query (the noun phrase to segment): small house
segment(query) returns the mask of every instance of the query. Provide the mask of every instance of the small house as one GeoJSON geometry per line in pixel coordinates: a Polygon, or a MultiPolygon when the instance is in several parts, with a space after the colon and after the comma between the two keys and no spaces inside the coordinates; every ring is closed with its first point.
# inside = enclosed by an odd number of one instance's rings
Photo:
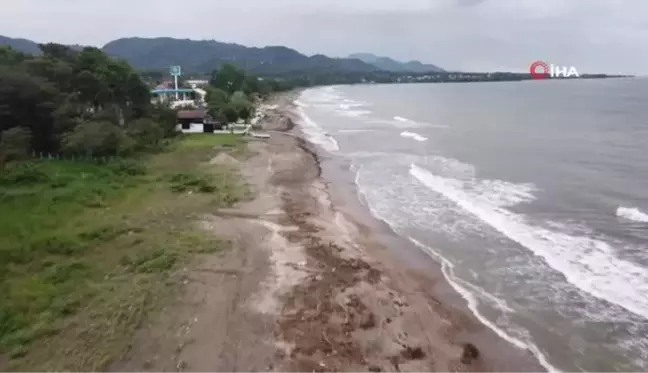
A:
{"type": "Polygon", "coordinates": [[[198,109],[194,110],[178,110],[177,117],[179,130],[185,133],[200,133],[198,132],[212,133],[216,130],[222,130],[225,125],[225,122],[219,118],[212,118],[207,114],[205,109],[198,109]]]}

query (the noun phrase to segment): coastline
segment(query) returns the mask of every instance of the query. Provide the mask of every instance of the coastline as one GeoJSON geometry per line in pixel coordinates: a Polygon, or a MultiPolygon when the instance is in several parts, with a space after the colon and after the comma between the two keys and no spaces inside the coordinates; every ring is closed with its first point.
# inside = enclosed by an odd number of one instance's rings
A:
{"type": "Polygon", "coordinates": [[[510,344],[480,322],[469,310],[464,300],[444,278],[440,265],[372,214],[360,198],[347,163],[318,149],[304,138],[294,114],[296,92],[274,96],[256,125],[271,135],[269,139],[249,139],[245,155],[235,158],[223,153],[210,160],[209,164],[227,165],[239,171],[253,193],[250,199],[232,208],[215,210],[200,217],[199,222],[203,229],[228,242],[231,249],[205,258],[183,270],[183,287],[177,300],[139,330],[127,356],[110,367],[114,371],[473,371],[545,371],[531,353],[510,344]]]}
{"type": "MultiPolygon", "coordinates": [[[[351,366],[337,362],[334,370],[359,369],[414,371],[545,371],[530,352],[514,346],[479,321],[471,312],[466,301],[445,279],[440,264],[407,239],[399,236],[383,221],[374,216],[358,190],[344,161],[331,156],[306,140],[295,123],[299,120],[292,114],[294,94],[282,97],[275,115],[279,117],[266,123],[289,123],[279,130],[295,137],[298,148],[308,157],[317,175],[310,183],[321,194],[318,198],[328,207],[328,215],[335,223],[332,234],[346,236],[346,240],[332,244],[340,259],[349,256],[360,260],[359,268],[367,266],[369,275],[359,280],[363,285],[352,284],[337,290],[341,293],[350,293],[359,296],[363,304],[371,304],[368,310],[378,330],[373,337],[364,332],[353,331],[352,334],[366,334],[354,339],[359,346],[376,337],[383,338],[382,347],[375,349],[372,359],[362,358],[359,365],[351,366]],[[388,344],[402,348],[400,355],[389,350],[388,344]],[[408,351],[417,351],[416,357],[407,359],[408,351]]],[[[310,291],[326,279],[317,279],[306,289],[295,288],[292,294],[310,291]]],[[[321,266],[319,255],[307,251],[309,258],[321,266]]],[[[309,370],[309,364],[300,366],[298,370],[309,370]]],[[[293,216],[291,222],[304,223],[293,216]]],[[[320,311],[321,303],[315,308],[320,311]]],[[[269,130],[276,131],[271,125],[269,130]]],[[[360,346],[367,352],[366,346],[360,346]]]]}

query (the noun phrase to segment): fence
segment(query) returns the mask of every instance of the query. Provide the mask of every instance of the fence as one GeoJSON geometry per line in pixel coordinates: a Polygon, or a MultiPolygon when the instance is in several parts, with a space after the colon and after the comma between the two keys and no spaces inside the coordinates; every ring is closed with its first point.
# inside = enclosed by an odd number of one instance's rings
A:
{"type": "Polygon", "coordinates": [[[41,153],[32,152],[31,159],[36,160],[60,160],[81,162],[102,163],[107,163],[122,160],[125,158],[117,156],[98,156],[73,154],[53,153],[41,153]]]}

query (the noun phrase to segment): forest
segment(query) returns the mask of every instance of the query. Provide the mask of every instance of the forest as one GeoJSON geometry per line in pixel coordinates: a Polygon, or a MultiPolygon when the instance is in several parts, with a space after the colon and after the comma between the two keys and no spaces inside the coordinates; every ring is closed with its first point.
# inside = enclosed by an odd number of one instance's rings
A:
{"type": "Polygon", "coordinates": [[[28,157],[35,154],[81,156],[120,156],[157,146],[161,139],[174,135],[175,129],[175,113],[167,108],[152,106],[149,89],[137,73],[128,63],[110,57],[99,49],[90,47],[77,51],[59,44],[45,44],[40,46],[42,55],[28,55],[9,48],[0,48],[0,168],[12,160],[28,157]]]}

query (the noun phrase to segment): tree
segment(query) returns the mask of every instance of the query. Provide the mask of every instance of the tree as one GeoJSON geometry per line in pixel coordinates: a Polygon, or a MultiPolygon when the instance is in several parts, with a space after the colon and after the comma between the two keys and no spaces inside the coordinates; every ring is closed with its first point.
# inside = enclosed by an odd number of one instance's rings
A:
{"type": "Polygon", "coordinates": [[[163,130],[165,138],[172,137],[178,134],[176,129],[177,123],[177,115],[176,111],[165,106],[161,105],[151,105],[147,110],[146,117],[149,118],[159,125],[159,127],[163,130]]]}
{"type": "Polygon", "coordinates": [[[229,93],[224,90],[219,88],[211,87],[207,90],[207,92],[206,101],[209,103],[213,103],[217,105],[219,105],[227,102],[229,98],[229,93]]]}
{"type": "Polygon", "coordinates": [[[233,94],[230,102],[230,106],[235,110],[237,114],[237,118],[244,119],[246,122],[251,116],[254,108],[253,104],[247,97],[244,92],[238,91],[233,94]]]}
{"type": "Polygon", "coordinates": [[[231,94],[241,89],[245,80],[245,72],[232,64],[225,64],[219,69],[213,71],[211,80],[210,81],[210,85],[216,88],[219,88],[231,94]]]}
{"type": "Polygon", "coordinates": [[[0,171],[4,170],[6,162],[16,159],[27,158],[31,143],[31,134],[28,129],[19,127],[13,127],[13,128],[0,132],[0,171]]]}
{"type": "Polygon", "coordinates": [[[219,118],[224,116],[224,109],[228,104],[229,98],[229,94],[225,91],[219,88],[215,88],[211,87],[208,91],[206,99],[207,103],[207,111],[209,115],[213,118],[219,118]]]}
{"type": "Polygon", "coordinates": [[[55,153],[62,150],[69,153],[95,155],[107,155],[122,154],[135,148],[144,150],[151,149],[160,138],[175,135],[176,112],[155,107],[151,104],[149,88],[128,63],[110,57],[97,48],[85,48],[80,51],[58,44],[44,44],[39,46],[43,52],[41,56],[25,55],[9,48],[0,48],[0,131],[3,143],[3,160],[12,158],[16,152],[12,149],[24,149],[25,139],[24,133],[30,134],[26,151],[40,153],[55,153]],[[137,143],[130,136],[139,139],[137,143]]]}
{"type": "Polygon", "coordinates": [[[56,90],[54,86],[43,79],[18,70],[12,70],[0,69],[0,132],[15,127],[29,129],[32,135],[32,145],[34,151],[47,153],[56,151],[57,145],[55,137],[53,116],[60,93],[56,90]]]}
{"type": "Polygon", "coordinates": [[[129,152],[134,146],[134,140],[127,136],[122,129],[112,123],[104,121],[96,122],[82,122],[72,131],[64,135],[63,140],[63,150],[68,153],[75,154],[80,154],[91,157],[96,156],[103,156],[123,154],[129,152]]]}
{"type": "Polygon", "coordinates": [[[229,104],[224,107],[222,111],[222,115],[224,116],[228,123],[235,123],[239,120],[239,115],[236,109],[233,105],[229,104]]]}
{"type": "Polygon", "coordinates": [[[159,146],[159,142],[165,137],[165,129],[158,123],[148,118],[142,118],[128,123],[126,134],[135,141],[136,150],[146,150],[157,149],[159,146]]]}

